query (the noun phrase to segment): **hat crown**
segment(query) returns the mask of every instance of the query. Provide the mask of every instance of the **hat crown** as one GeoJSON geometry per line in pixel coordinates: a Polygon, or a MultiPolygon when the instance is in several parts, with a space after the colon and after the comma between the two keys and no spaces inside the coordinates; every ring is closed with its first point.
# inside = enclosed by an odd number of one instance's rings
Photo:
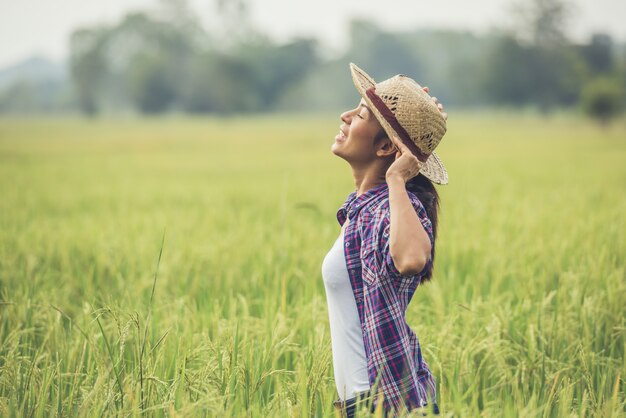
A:
{"type": "Polygon", "coordinates": [[[424,153],[429,154],[438,146],[446,131],[446,122],[437,106],[431,98],[415,80],[403,74],[399,74],[375,85],[376,93],[394,115],[399,123],[407,132],[412,140],[424,153]]]}

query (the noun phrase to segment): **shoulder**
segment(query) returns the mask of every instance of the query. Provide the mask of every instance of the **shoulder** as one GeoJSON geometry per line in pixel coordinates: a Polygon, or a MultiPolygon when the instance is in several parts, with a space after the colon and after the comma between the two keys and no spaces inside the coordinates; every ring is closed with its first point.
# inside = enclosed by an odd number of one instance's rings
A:
{"type": "MultiPolygon", "coordinates": [[[[362,211],[366,216],[363,217],[363,221],[370,221],[375,220],[379,221],[389,218],[390,210],[389,196],[386,194],[379,199],[373,200],[363,207],[362,211]]],[[[414,209],[420,218],[424,218],[429,219],[425,208],[421,201],[414,192],[406,190],[414,209]]]]}
{"type": "Polygon", "coordinates": [[[389,201],[388,194],[386,193],[379,197],[370,201],[362,207],[359,219],[359,225],[363,228],[372,228],[389,218],[389,201]]]}
{"type": "MultiPolygon", "coordinates": [[[[362,209],[362,215],[359,222],[360,230],[364,232],[371,231],[375,234],[384,232],[390,226],[390,205],[388,195],[381,196],[381,198],[371,202],[362,209]]],[[[417,195],[411,191],[406,190],[414,209],[422,225],[428,234],[432,245],[434,242],[433,229],[432,224],[425,207],[417,195]]]]}

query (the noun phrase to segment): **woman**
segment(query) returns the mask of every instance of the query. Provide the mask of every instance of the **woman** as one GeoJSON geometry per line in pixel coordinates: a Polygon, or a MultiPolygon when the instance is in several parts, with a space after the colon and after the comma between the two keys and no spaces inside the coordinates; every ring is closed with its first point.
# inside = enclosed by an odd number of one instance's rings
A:
{"type": "Polygon", "coordinates": [[[362,98],[357,108],[342,113],[340,129],[331,151],[351,164],[356,187],[336,214],[342,228],[339,237],[323,261],[322,272],[328,302],[335,380],[339,399],[334,404],[346,416],[354,416],[356,403],[365,399],[372,412],[378,407],[393,413],[420,408],[437,412],[435,380],[422,356],[419,339],[405,321],[406,309],[419,283],[431,279],[435,250],[438,196],[431,182],[447,184],[447,173],[438,157],[433,151],[445,134],[447,117],[437,99],[429,96],[427,90],[405,75],[397,75],[378,84],[362,70],[350,63],[352,78],[362,98]]]}

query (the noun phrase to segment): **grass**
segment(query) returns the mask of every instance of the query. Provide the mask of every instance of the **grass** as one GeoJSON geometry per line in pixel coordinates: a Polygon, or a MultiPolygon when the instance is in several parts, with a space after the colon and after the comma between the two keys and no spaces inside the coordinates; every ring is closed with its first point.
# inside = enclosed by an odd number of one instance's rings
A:
{"type": "MultiPolygon", "coordinates": [[[[336,117],[271,117],[220,119],[179,118],[136,120],[0,119],[0,416],[252,416],[332,417],[335,393],[326,300],[320,270],[322,259],[339,232],[334,213],[354,186],[348,166],[329,152],[339,122],[336,117]]],[[[442,198],[433,282],[417,289],[406,318],[420,338],[424,356],[437,379],[438,401],[443,416],[616,417],[625,414],[626,254],[626,126],[622,120],[606,131],[572,115],[543,119],[530,115],[452,115],[445,139],[437,149],[450,174],[450,184],[438,188],[442,198]]]]}

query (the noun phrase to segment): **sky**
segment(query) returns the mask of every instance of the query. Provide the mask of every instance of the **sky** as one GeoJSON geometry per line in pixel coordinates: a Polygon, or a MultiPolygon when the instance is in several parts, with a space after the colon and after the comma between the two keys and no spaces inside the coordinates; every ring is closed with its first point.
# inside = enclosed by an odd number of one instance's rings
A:
{"type": "MultiPolygon", "coordinates": [[[[302,2],[295,0],[250,0],[250,17],[254,25],[277,41],[285,41],[296,36],[311,36],[317,38],[329,52],[339,52],[347,43],[347,24],[354,17],[369,19],[386,29],[408,30],[419,28],[450,28],[460,30],[470,30],[481,33],[510,23],[510,6],[515,0],[445,0],[435,1],[413,0],[319,0],[302,2]]],[[[37,54],[59,61],[67,58],[69,34],[76,28],[100,23],[113,24],[129,11],[153,8],[159,0],[110,0],[104,1],[82,0],[0,0],[0,68],[37,54]]],[[[594,32],[607,32],[617,41],[626,42],[626,0],[573,0],[573,12],[570,20],[568,33],[574,40],[584,41],[594,32]]],[[[192,6],[205,21],[209,21],[215,0],[188,0],[192,6]]]]}

